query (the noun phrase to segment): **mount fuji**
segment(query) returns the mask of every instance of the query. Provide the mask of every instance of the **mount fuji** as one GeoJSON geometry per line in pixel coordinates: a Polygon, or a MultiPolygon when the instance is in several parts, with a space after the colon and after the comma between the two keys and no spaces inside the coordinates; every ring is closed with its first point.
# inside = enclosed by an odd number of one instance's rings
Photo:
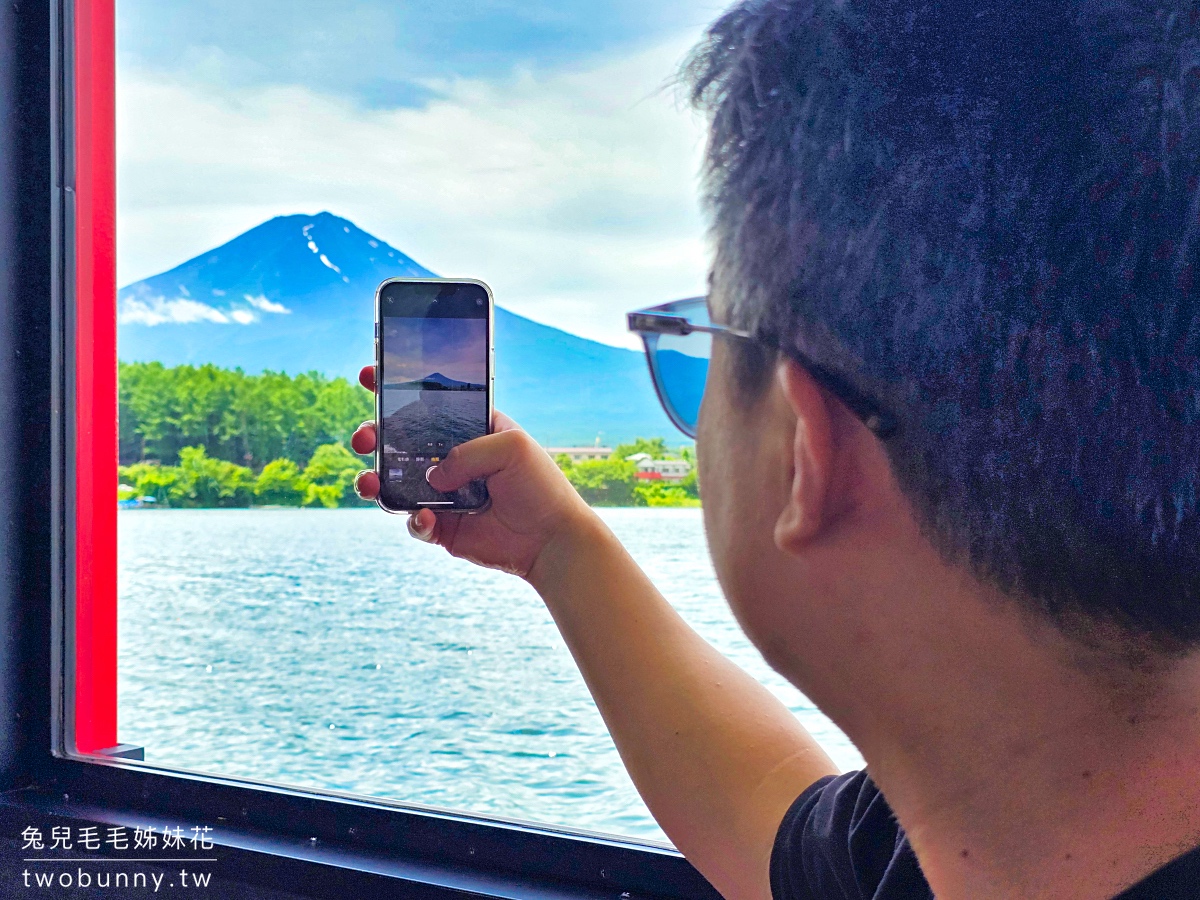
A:
{"type": "Polygon", "coordinates": [[[441,373],[434,373],[421,379],[397,384],[386,384],[387,390],[398,389],[436,390],[455,391],[467,390],[474,391],[482,391],[486,388],[484,384],[467,382],[449,378],[441,373]]]}
{"type": "MultiPolygon", "coordinates": [[[[373,358],[374,291],[383,279],[396,276],[433,277],[433,273],[395,248],[344,219],[325,213],[276,217],[168,271],[124,287],[118,293],[120,359],[127,361],[160,361],[167,365],[211,363],[247,371],[318,372],[355,379],[359,368],[373,358]]],[[[641,353],[594,342],[496,307],[496,403],[544,445],[592,443],[599,433],[609,446],[638,437],[678,437],[658,403],[641,353]]]]}

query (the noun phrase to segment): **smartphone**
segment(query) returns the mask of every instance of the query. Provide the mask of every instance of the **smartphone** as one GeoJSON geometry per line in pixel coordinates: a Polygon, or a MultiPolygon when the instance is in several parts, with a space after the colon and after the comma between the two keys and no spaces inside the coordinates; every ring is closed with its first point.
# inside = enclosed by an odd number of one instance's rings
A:
{"type": "Polygon", "coordinates": [[[490,504],[485,482],[477,481],[449,494],[433,490],[425,474],[456,446],[491,432],[493,398],[493,298],[489,286],[478,280],[394,278],[383,281],[376,293],[376,419],[378,426],[376,469],[381,483],[377,504],[390,513],[412,512],[423,508],[467,514],[481,512],[490,504]]]}

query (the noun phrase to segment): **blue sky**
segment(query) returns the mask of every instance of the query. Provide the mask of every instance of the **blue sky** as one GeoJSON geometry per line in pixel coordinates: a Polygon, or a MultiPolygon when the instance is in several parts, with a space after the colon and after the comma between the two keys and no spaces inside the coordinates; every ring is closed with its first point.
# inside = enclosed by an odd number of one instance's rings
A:
{"type": "Polygon", "coordinates": [[[703,143],[703,124],[671,86],[679,64],[723,4],[674,0],[413,0],[408,3],[341,0],[120,0],[118,7],[119,279],[123,285],[167,269],[275,215],[330,210],[375,233],[439,274],[488,280],[501,306],[602,341],[632,346],[622,321],[626,309],[703,292],[707,253],[696,180],[703,143]]]}
{"type": "Polygon", "coordinates": [[[298,83],[349,95],[370,106],[415,105],[429,98],[422,79],[443,77],[502,78],[517,64],[544,69],[577,66],[588,60],[648,45],[686,29],[700,30],[720,7],[691,0],[421,0],[406,2],[379,0],[334,3],[324,0],[120,0],[119,39],[122,64],[164,71],[197,70],[232,86],[269,83],[298,83]]]}

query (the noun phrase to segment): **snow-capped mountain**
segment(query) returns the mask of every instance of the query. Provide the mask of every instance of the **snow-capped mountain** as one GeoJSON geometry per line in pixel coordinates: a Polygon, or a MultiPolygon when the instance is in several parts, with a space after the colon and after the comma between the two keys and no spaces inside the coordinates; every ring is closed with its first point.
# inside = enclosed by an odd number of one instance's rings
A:
{"type": "MultiPolygon", "coordinates": [[[[170,270],[119,290],[119,356],[126,361],[158,360],[168,365],[209,363],[256,372],[268,369],[293,373],[312,370],[352,378],[373,356],[373,296],[380,281],[395,276],[429,277],[434,274],[386,242],[325,211],[316,215],[279,216],[170,270]]],[[[658,405],[641,353],[594,342],[496,308],[496,407],[510,414],[543,444],[591,443],[599,432],[608,445],[640,436],[680,439],[658,405]]]]}
{"type": "Polygon", "coordinates": [[[450,378],[440,373],[435,372],[421,379],[397,384],[387,384],[387,389],[451,390],[449,391],[470,390],[480,391],[486,388],[484,384],[471,383],[450,378]]]}

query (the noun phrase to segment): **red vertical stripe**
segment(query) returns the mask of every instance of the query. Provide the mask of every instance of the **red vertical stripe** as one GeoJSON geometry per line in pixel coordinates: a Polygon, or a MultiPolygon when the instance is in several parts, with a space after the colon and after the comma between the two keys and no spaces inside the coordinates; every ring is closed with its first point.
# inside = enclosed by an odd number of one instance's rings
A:
{"type": "Polygon", "coordinates": [[[75,0],[75,60],[76,322],[75,567],[76,589],[75,648],[76,660],[75,713],[76,748],[84,753],[116,745],[117,589],[116,561],[118,432],[117,427],[115,224],[115,61],[114,0],[75,0]]]}

